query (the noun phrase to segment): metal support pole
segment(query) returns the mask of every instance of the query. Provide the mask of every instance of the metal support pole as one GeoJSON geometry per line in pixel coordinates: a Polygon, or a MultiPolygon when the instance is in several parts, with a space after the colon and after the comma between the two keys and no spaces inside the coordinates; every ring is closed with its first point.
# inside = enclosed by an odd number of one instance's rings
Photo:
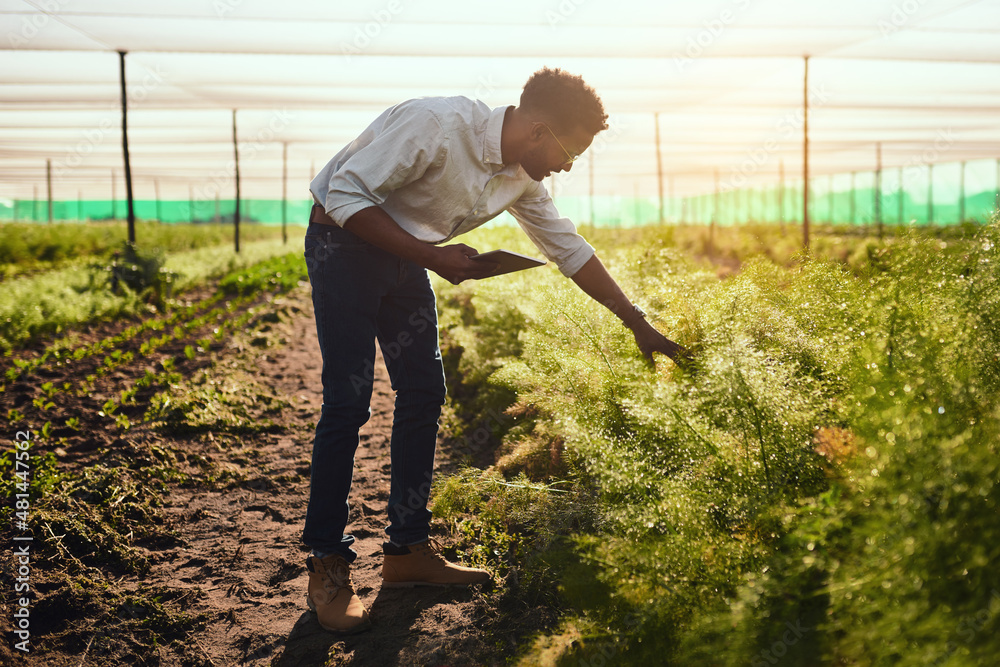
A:
{"type": "Polygon", "coordinates": [[[784,234],[784,228],[785,216],[784,211],[785,189],[785,177],[783,160],[779,160],[779,185],[778,189],[779,193],[778,200],[779,200],[778,209],[778,219],[780,228],[784,234]]]}
{"type": "Polygon", "coordinates": [[[856,172],[851,172],[850,201],[850,211],[849,218],[852,226],[857,225],[856,212],[856,172]]]}
{"type": "Polygon", "coordinates": [[[805,248],[808,249],[810,245],[809,236],[809,152],[808,119],[809,104],[808,95],[808,74],[809,56],[804,56],[803,114],[803,243],[805,248]]]}
{"type": "Polygon", "coordinates": [[[674,176],[670,175],[668,178],[668,198],[670,202],[671,212],[672,216],[677,216],[674,188],[674,176]]]}
{"type": "Polygon", "coordinates": [[[876,167],[875,178],[874,195],[875,215],[879,239],[883,238],[883,224],[881,210],[881,182],[882,162],[881,143],[876,143],[876,167]]]}
{"type": "Polygon", "coordinates": [[[154,179],[155,208],[156,212],[156,218],[158,223],[162,223],[162,213],[159,183],[158,179],[154,179]]]}
{"type": "Polygon", "coordinates": [[[899,170],[898,185],[897,189],[898,203],[898,216],[899,224],[901,225],[905,224],[904,193],[903,180],[904,176],[903,167],[900,165],[899,170]]]}
{"type": "Polygon", "coordinates": [[[51,225],[53,221],[53,202],[52,179],[51,159],[46,159],[46,166],[47,200],[47,207],[48,221],[51,225]]]}
{"type": "Polygon", "coordinates": [[[1000,208],[1000,157],[996,161],[996,178],[997,182],[996,185],[995,208],[1000,208]]]}
{"type": "Polygon", "coordinates": [[[657,168],[657,182],[659,205],[659,224],[663,224],[665,219],[664,208],[663,177],[663,172],[660,139],[659,116],[659,111],[654,116],[655,141],[657,168]]]}
{"type": "Polygon", "coordinates": [[[927,218],[927,224],[930,225],[933,223],[934,210],[933,199],[933,170],[934,166],[933,163],[928,165],[928,184],[927,203],[928,207],[927,218]]]}
{"type": "Polygon", "coordinates": [[[135,245],[135,217],[128,142],[127,115],[127,98],[125,74],[125,51],[119,51],[122,119],[122,139],[124,162],[127,208],[128,242],[135,245]]]}
{"type": "Polygon", "coordinates": [[[713,241],[714,235],[715,227],[719,219],[720,184],[719,170],[715,169],[714,175],[715,177],[715,185],[712,214],[710,224],[710,241],[713,241]]]}
{"type": "Polygon", "coordinates": [[[240,253],[240,182],[239,159],[237,134],[236,113],[235,108],[232,112],[232,130],[234,153],[235,185],[234,233],[234,248],[236,253],[240,253]]]}
{"type": "Polygon", "coordinates": [[[287,245],[288,238],[287,233],[287,202],[288,168],[288,143],[283,141],[283,145],[282,161],[283,165],[282,176],[282,204],[281,208],[282,214],[282,234],[283,244],[287,245]]]}
{"type": "Polygon", "coordinates": [[[965,202],[966,196],[965,192],[966,162],[960,162],[960,180],[959,219],[958,223],[964,223],[965,219],[965,202]]]}

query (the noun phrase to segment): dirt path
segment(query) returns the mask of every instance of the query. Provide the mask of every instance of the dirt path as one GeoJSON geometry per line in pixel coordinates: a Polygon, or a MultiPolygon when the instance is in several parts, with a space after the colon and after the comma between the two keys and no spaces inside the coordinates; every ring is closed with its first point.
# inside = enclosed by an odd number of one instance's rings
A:
{"type": "Polygon", "coordinates": [[[450,665],[483,664],[484,647],[474,625],[485,604],[480,591],[381,589],[380,568],[389,474],[389,440],[393,400],[383,362],[378,358],[371,421],[363,428],[351,498],[353,518],[348,530],[358,539],[354,549],[360,554],[352,570],[356,586],[373,619],[373,631],[343,640],[323,631],[305,605],[307,578],[301,535],[309,489],[309,467],[313,428],[321,408],[320,356],[309,302],[298,295],[304,311],[285,327],[286,347],[264,349],[247,360],[258,369],[258,379],[291,404],[277,420],[286,428],[269,443],[256,443],[252,461],[239,460],[250,481],[219,492],[178,488],[163,510],[187,544],[150,554],[156,560],[147,582],[191,591],[186,612],[207,615],[207,625],[195,640],[203,655],[190,657],[217,665],[450,665]]]}
{"type": "MultiPolygon", "coordinates": [[[[371,632],[343,639],[323,631],[305,604],[307,551],[300,542],[308,496],[313,430],[321,409],[320,357],[307,284],[289,293],[261,298],[254,316],[233,335],[189,359],[185,348],[219,323],[213,322],[146,355],[137,355],[106,373],[98,373],[104,353],[78,361],[54,360],[0,391],[0,414],[19,415],[17,426],[38,433],[47,420],[53,428],[35,456],[55,454],[60,472],[86,481],[36,513],[37,561],[32,572],[32,654],[15,656],[0,646],[0,663],[73,667],[129,664],[171,666],[277,665],[450,666],[499,664],[497,640],[507,656],[536,624],[511,634],[497,604],[505,589],[381,589],[380,567],[389,481],[389,447],[393,398],[382,359],[377,361],[371,420],[363,427],[356,463],[349,530],[357,539],[353,578],[375,624],[371,632]],[[171,379],[144,389],[118,409],[132,420],[128,428],[117,431],[103,405],[146,374],[165,368],[165,362],[177,368],[171,379]],[[167,386],[172,402],[160,421],[144,422],[145,411],[167,386]],[[67,390],[53,393],[50,405],[43,385],[67,390]],[[89,526],[73,523],[79,515],[89,526]]],[[[80,332],[80,346],[105,339],[127,327],[124,321],[80,332]]],[[[6,569],[0,575],[4,588],[0,609],[9,618],[13,586],[6,569]]],[[[438,451],[438,474],[450,471],[448,444],[442,439],[438,451]]],[[[155,330],[124,345],[136,353],[155,330]]],[[[432,526],[432,534],[448,543],[443,527],[432,526]]]]}

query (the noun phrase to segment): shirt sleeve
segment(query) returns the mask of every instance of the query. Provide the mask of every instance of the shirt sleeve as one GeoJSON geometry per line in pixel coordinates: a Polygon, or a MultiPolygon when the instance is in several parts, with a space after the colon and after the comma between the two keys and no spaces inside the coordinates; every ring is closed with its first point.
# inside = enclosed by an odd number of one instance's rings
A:
{"type": "Polygon", "coordinates": [[[355,141],[363,144],[331,175],[324,207],[328,215],[341,227],[355,213],[372,206],[380,206],[392,192],[418,179],[432,166],[441,164],[447,156],[448,137],[437,117],[427,108],[402,106],[392,109],[380,126],[371,127],[355,141]]]}
{"type": "Polygon", "coordinates": [[[541,183],[533,181],[528,189],[508,210],[516,219],[526,234],[545,257],[554,262],[565,276],[571,277],[595,254],[595,250],[577,231],[575,226],[571,220],[560,216],[551,198],[541,183]]]}

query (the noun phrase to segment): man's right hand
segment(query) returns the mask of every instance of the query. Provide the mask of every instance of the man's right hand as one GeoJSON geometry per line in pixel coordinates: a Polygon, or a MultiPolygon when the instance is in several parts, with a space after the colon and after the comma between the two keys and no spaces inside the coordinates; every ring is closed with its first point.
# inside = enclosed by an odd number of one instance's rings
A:
{"type": "Polygon", "coordinates": [[[455,244],[436,247],[432,260],[426,267],[456,285],[468,279],[479,279],[491,276],[499,269],[499,264],[492,262],[475,261],[470,258],[479,254],[477,250],[464,244],[455,244]]]}
{"type": "Polygon", "coordinates": [[[404,230],[380,207],[372,206],[356,213],[345,222],[345,229],[375,246],[400,257],[410,260],[440,275],[453,284],[458,284],[465,280],[484,278],[495,274],[499,267],[497,263],[470,260],[479,253],[473,248],[464,244],[436,246],[420,241],[404,230]]]}

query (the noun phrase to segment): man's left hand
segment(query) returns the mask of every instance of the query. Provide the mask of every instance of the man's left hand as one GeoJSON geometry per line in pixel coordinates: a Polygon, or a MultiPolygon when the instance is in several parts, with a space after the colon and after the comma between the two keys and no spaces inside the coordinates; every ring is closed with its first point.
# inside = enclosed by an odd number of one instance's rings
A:
{"type": "Polygon", "coordinates": [[[638,347],[643,356],[651,366],[656,365],[652,354],[657,351],[667,356],[683,369],[689,368],[694,359],[693,354],[685,347],[667,338],[645,320],[641,320],[633,327],[633,332],[638,347]]]}

